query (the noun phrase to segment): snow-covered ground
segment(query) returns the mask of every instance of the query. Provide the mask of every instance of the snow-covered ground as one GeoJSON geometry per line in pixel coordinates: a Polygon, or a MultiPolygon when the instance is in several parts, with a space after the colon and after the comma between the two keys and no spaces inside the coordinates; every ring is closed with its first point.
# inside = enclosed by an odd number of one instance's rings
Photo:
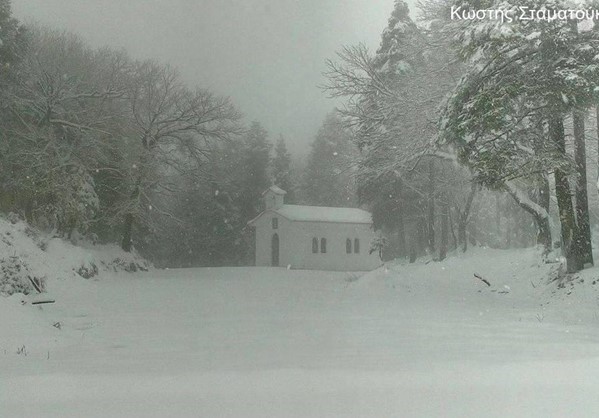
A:
{"type": "Polygon", "coordinates": [[[57,303],[40,307],[21,304],[21,294],[0,299],[0,417],[517,417],[596,417],[599,413],[599,309],[594,281],[599,269],[587,270],[571,283],[545,283],[553,265],[539,265],[534,250],[474,250],[439,263],[389,266],[366,275],[267,268],[243,268],[155,270],[145,273],[104,273],[87,281],[74,275],[48,278],[48,287],[57,303]],[[473,276],[475,272],[491,283],[491,288],[473,276]]]}

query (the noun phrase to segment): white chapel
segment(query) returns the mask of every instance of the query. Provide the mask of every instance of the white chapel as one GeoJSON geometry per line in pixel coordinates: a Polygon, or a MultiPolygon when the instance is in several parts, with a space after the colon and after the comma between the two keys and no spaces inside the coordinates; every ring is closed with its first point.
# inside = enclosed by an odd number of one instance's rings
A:
{"type": "Polygon", "coordinates": [[[255,266],[278,266],[300,269],[348,271],[369,271],[382,264],[377,252],[370,254],[370,245],[375,236],[372,224],[372,217],[369,212],[355,208],[344,208],[292,205],[284,204],[285,191],[274,185],[263,193],[265,210],[247,224],[255,228],[255,266]]]}

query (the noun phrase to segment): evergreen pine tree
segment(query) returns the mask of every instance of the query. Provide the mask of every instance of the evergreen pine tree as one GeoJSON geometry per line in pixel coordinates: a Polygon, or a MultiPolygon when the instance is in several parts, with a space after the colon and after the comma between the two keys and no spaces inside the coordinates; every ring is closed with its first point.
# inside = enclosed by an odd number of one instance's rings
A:
{"type": "Polygon", "coordinates": [[[261,197],[263,192],[272,185],[269,175],[270,153],[272,145],[268,140],[268,133],[259,122],[254,121],[243,138],[242,173],[240,197],[240,206],[242,218],[248,221],[254,217],[263,209],[261,197]]]}
{"type": "Polygon", "coordinates": [[[326,118],[318,132],[312,146],[308,159],[303,180],[302,191],[303,200],[308,204],[322,206],[331,206],[338,207],[355,206],[356,199],[352,167],[355,152],[351,140],[351,134],[344,126],[340,118],[333,114],[329,114],[326,118]]]}
{"type": "Polygon", "coordinates": [[[18,59],[19,51],[19,47],[22,46],[24,32],[18,21],[12,17],[11,10],[11,4],[10,0],[0,0],[0,71],[4,72],[18,59]]]}
{"type": "Polygon", "coordinates": [[[281,135],[275,146],[275,154],[272,163],[272,173],[273,183],[286,191],[285,200],[286,203],[295,203],[295,186],[292,179],[291,164],[291,154],[288,152],[284,137],[281,135]]]}
{"type": "Polygon", "coordinates": [[[424,36],[419,28],[410,17],[409,12],[409,8],[406,2],[402,0],[395,0],[394,8],[388,21],[388,25],[381,35],[381,41],[379,49],[376,51],[375,66],[380,73],[386,73],[394,75],[400,75],[414,72],[416,68],[424,64],[424,36]]]}
{"type": "MultiPolygon", "coordinates": [[[[575,111],[583,110],[592,103],[594,93],[599,87],[599,68],[596,64],[598,36],[594,31],[577,32],[575,22],[560,20],[549,22],[538,20],[523,21],[516,19],[509,24],[471,21],[458,23],[458,53],[468,61],[469,69],[449,99],[442,121],[443,139],[457,148],[462,160],[472,168],[481,182],[491,187],[503,187],[526,205],[536,218],[547,220],[546,210],[532,201],[527,201],[509,186],[513,179],[533,178],[541,173],[553,172],[560,220],[563,249],[569,271],[577,271],[589,260],[585,255],[590,254],[590,242],[581,231],[584,215],[580,212],[577,220],[572,200],[573,195],[568,177],[585,167],[574,163],[566,151],[564,120],[575,111]],[[546,141],[534,141],[539,137],[545,137],[546,141]]],[[[500,3],[502,7],[515,9],[524,5],[534,11],[542,7],[553,10],[566,9],[569,3],[561,0],[546,1],[538,0],[519,1],[509,0],[500,3]]],[[[470,6],[469,2],[456,2],[455,5],[470,6]]],[[[583,199],[587,193],[576,193],[583,199]]],[[[577,205],[583,212],[586,205],[577,205]]],[[[500,2],[488,5],[499,7],[500,2]]]]}

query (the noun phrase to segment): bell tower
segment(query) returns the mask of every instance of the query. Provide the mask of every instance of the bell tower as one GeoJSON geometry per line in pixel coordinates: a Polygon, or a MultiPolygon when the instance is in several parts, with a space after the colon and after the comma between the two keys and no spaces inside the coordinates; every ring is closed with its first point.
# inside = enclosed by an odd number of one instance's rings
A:
{"type": "Polygon", "coordinates": [[[277,186],[272,186],[264,192],[262,196],[264,201],[265,210],[271,210],[278,209],[283,206],[284,202],[284,197],[286,192],[277,186]]]}

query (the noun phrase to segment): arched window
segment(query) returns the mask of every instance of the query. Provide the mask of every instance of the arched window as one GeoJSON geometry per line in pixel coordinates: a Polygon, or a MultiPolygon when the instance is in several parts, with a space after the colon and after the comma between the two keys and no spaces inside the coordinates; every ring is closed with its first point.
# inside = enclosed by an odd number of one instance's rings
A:
{"type": "Polygon", "coordinates": [[[358,238],[355,238],[354,241],[354,253],[356,253],[356,254],[360,252],[360,242],[358,238]]]}
{"type": "Polygon", "coordinates": [[[312,240],[312,253],[318,253],[318,239],[314,237],[312,240]]]}
{"type": "Polygon", "coordinates": [[[346,239],[346,252],[347,254],[351,254],[352,252],[352,242],[350,238],[346,239]]]}
{"type": "Polygon", "coordinates": [[[272,219],[272,228],[274,229],[278,229],[278,218],[274,217],[272,219]]]}
{"type": "Polygon", "coordinates": [[[321,238],[321,253],[325,253],[327,252],[326,247],[326,242],[327,244],[326,238],[321,238]]]}

